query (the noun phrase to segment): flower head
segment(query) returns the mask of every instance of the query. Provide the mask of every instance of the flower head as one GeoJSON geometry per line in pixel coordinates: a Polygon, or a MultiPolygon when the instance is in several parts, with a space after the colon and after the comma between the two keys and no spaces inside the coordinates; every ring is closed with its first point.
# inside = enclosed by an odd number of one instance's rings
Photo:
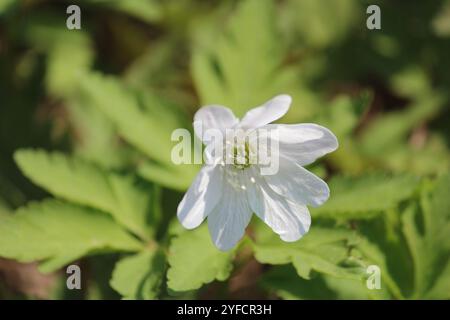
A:
{"type": "Polygon", "coordinates": [[[194,117],[194,130],[196,135],[205,145],[205,163],[177,208],[177,216],[183,226],[188,229],[197,228],[207,216],[209,230],[214,243],[220,250],[230,250],[242,238],[253,214],[254,213],[285,241],[296,241],[309,231],[311,220],[307,205],[318,206],[324,203],[329,197],[329,188],[323,180],[303,168],[320,157],[337,149],[338,145],[337,139],[330,130],[315,124],[300,124],[286,125],[270,123],[280,118],[288,111],[292,98],[287,95],[279,95],[262,105],[247,112],[241,120],[235,117],[231,110],[223,106],[211,105],[201,108],[194,117]]]}

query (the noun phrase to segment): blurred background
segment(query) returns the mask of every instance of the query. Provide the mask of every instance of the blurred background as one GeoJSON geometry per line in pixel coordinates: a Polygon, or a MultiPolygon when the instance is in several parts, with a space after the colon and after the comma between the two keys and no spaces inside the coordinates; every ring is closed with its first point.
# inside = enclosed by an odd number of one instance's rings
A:
{"type": "MultiPolygon", "coordinates": [[[[74,1],[0,0],[0,299],[24,299],[213,298],[360,299],[450,299],[450,291],[450,205],[448,201],[450,151],[449,106],[450,68],[450,1],[226,0],[222,1],[178,0],[76,0],[81,10],[81,30],[66,29],[67,8],[74,1]],[[312,210],[313,224],[324,230],[342,228],[354,234],[358,240],[345,239],[344,255],[323,268],[316,260],[308,265],[308,273],[294,261],[304,258],[305,250],[273,242],[265,247],[267,231],[254,219],[248,233],[249,242],[238,248],[230,261],[234,268],[223,275],[201,280],[201,285],[181,286],[174,256],[183,256],[173,239],[182,234],[175,218],[176,206],[199,168],[191,166],[176,167],[170,162],[171,130],[182,127],[192,130],[192,116],[201,105],[213,103],[231,107],[238,116],[280,93],[291,94],[294,103],[282,123],[314,122],[328,127],[339,137],[340,149],[309,168],[330,183],[332,197],[326,206],[312,210]],[[40,209],[26,206],[32,201],[38,203],[52,197],[108,212],[142,243],[157,245],[165,262],[153,280],[151,296],[140,286],[123,289],[123,282],[141,283],[145,278],[123,281],[115,264],[124,257],[123,251],[138,251],[131,242],[109,243],[101,248],[90,248],[77,255],[60,257],[55,246],[70,240],[52,234],[52,249],[43,253],[30,245],[38,231],[29,231],[14,215],[32,215],[40,209]],[[148,201],[145,213],[148,230],[135,220],[113,213],[118,204],[110,202],[97,182],[107,176],[131,178],[138,189],[123,191],[124,201],[148,201]],[[382,268],[383,290],[368,291],[364,282],[338,276],[349,257],[360,267],[375,263],[382,268]],[[83,267],[83,290],[67,290],[64,266],[73,261],[83,267]],[[368,30],[366,8],[373,3],[381,8],[381,30],[368,30]],[[49,268],[38,269],[38,261],[52,258],[49,268]],[[273,258],[280,252],[286,252],[282,259],[273,258]],[[115,269],[117,281],[109,282],[115,269]]],[[[57,229],[59,223],[48,214],[42,225],[57,229]]],[[[339,251],[326,245],[324,259],[339,251]]],[[[330,232],[316,237],[324,240],[330,232]]]]}

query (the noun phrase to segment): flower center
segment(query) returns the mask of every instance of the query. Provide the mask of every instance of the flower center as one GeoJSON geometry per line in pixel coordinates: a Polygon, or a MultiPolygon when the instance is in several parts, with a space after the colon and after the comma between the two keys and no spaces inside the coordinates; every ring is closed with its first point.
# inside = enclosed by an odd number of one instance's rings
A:
{"type": "Polygon", "coordinates": [[[250,167],[250,165],[254,162],[250,161],[252,160],[253,153],[252,153],[248,142],[246,140],[246,142],[238,144],[234,144],[232,147],[232,163],[235,168],[243,170],[244,169],[250,167]]]}

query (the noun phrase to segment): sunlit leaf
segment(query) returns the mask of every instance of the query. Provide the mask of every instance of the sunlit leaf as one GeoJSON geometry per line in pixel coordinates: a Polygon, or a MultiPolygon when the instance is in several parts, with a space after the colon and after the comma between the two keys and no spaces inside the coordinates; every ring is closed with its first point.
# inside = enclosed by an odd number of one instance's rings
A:
{"type": "Polygon", "coordinates": [[[365,260],[377,265],[381,268],[383,281],[395,298],[426,299],[449,299],[449,292],[444,287],[449,283],[450,247],[447,238],[450,231],[450,202],[448,198],[448,192],[450,185],[450,180],[448,175],[438,179],[435,186],[425,185],[422,191],[420,204],[412,202],[401,212],[400,216],[395,216],[390,220],[385,221],[384,228],[377,228],[375,224],[363,225],[362,229],[369,238],[357,244],[357,249],[361,252],[365,260]]]}
{"type": "Polygon", "coordinates": [[[37,184],[56,196],[70,201],[100,209],[109,213],[120,223],[145,239],[151,235],[152,212],[149,212],[150,206],[149,200],[151,199],[150,190],[137,185],[133,178],[110,173],[88,162],[75,158],[71,158],[59,153],[48,153],[37,150],[23,150],[15,152],[15,159],[24,174],[37,184]]]}
{"type": "Polygon", "coordinates": [[[185,291],[197,289],[203,285],[211,282],[215,280],[224,281],[229,277],[232,269],[232,260],[234,256],[233,251],[229,252],[220,252],[212,243],[206,225],[204,225],[195,230],[182,233],[173,240],[170,247],[168,260],[170,267],[168,271],[168,286],[171,290],[178,291],[185,291]]]}
{"type": "Polygon", "coordinates": [[[296,270],[299,276],[305,279],[310,279],[312,271],[331,275],[336,277],[357,279],[361,277],[358,270],[346,267],[341,264],[345,263],[348,257],[348,250],[347,243],[355,236],[349,231],[336,229],[336,230],[317,227],[311,229],[301,240],[293,243],[282,242],[277,235],[271,235],[267,237],[256,241],[254,248],[255,256],[258,262],[278,265],[292,263],[296,270]]]}
{"type": "MultiPolygon", "coordinates": [[[[125,86],[113,77],[105,77],[94,73],[83,81],[83,90],[92,104],[100,109],[115,125],[120,136],[150,158],[156,161],[157,172],[168,172],[161,174],[151,175],[150,171],[144,169],[144,177],[170,187],[176,186],[180,189],[185,189],[193,179],[198,169],[195,165],[189,165],[177,166],[173,164],[171,156],[172,149],[175,144],[171,139],[173,130],[186,127],[172,105],[147,93],[138,92],[125,86]],[[163,176],[169,176],[171,172],[176,172],[178,181],[166,180],[163,176]]],[[[142,166],[148,166],[145,162],[142,166]]]]}
{"type": "Polygon", "coordinates": [[[48,272],[57,269],[85,255],[101,251],[138,251],[142,246],[139,242],[113,221],[110,217],[95,210],[53,200],[49,200],[39,203],[33,203],[17,211],[13,216],[0,216],[0,256],[15,259],[22,262],[42,261],[41,270],[48,272]]]}
{"type": "Polygon", "coordinates": [[[411,197],[415,190],[417,190],[419,179],[407,175],[391,176],[379,173],[380,174],[369,174],[361,177],[337,176],[330,180],[329,184],[331,196],[329,200],[323,205],[317,208],[310,209],[313,215],[338,219],[344,219],[357,218],[361,219],[370,218],[382,213],[383,211],[394,207],[402,201],[411,197]]]}
{"type": "Polygon", "coordinates": [[[363,8],[359,8],[358,2],[353,0],[342,2],[330,2],[326,0],[301,0],[303,1],[289,0],[283,8],[284,25],[289,33],[288,36],[293,37],[298,44],[309,47],[316,47],[321,48],[330,46],[341,41],[351,29],[357,20],[356,12],[361,11],[362,13],[363,8]]]}
{"type": "Polygon", "coordinates": [[[156,249],[151,250],[146,250],[135,255],[124,258],[116,264],[110,283],[112,287],[122,295],[124,299],[153,299],[157,298],[163,281],[165,266],[164,256],[156,249]]]}
{"type": "Polygon", "coordinates": [[[397,147],[404,142],[408,135],[414,127],[436,114],[442,106],[444,99],[442,95],[434,94],[421,99],[411,105],[405,110],[393,112],[377,119],[366,128],[360,140],[360,146],[363,152],[369,155],[376,156],[382,159],[389,156],[389,152],[397,147]]]}
{"type": "Polygon", "coordinates": [[[367,288],[364,280],[346,279],[338,278],[321,274],[312,279],[306,280],[299,277],[292,266],[276,266],[266,273],[261,280],[261,285],[269,291],[284,299],[291,300],[305,299],[306,300],[318,300],[329,299],[333,300],[340,299],[380,299],[387,298],[385,291],[377,290],[371,290],[367,288]]]}
{"type": "Polygon", "coordinates": [[[157,1],[153,0],[93,0],[84,0],[82,1],[88,4],[98,5],[104,8],[110,8],[125,13],[143,20],[150,23],[159,21],[162,17],[163,13],[161,4],[157,1]]]}
{"type": "Polygon", "coordinates": [[[238,116],[242,116],[249,108],[257,106],[278,94],[285,93],[293,96],[294,103],[290,113],[296,117],[308,117],[317,111],[317,100],[299,81],[297,70],[293,67],[282,67],[284,55],[282,46],[277,35],[274,16],[275,12],[273,1],[267,0],[247,0],[239,3],[236,11],[228,23],[225,31],[206,48],[201,47],[193,52],[192,67],[193,77],[203,105],[212,104],[221,104],[233,109],[238,116]]]}

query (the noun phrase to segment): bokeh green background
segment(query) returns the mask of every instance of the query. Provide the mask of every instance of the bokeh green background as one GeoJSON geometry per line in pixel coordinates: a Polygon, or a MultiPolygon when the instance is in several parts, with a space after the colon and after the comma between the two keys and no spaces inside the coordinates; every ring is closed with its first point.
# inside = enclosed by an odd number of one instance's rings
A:
{"type": "Polygon", "coordinates": [[[66,29],[66,8],[73,2],[37,0],[0,0],[0,258],[0,298],[100,299],[251,298],[320,299],[450,299],[450,182],[449,173],[450,1],[264,0],[220,1],[170,0],[87,0],[75,2],[81,7],[81,30],[66,29]],[[231,107],[238,116],[280,93],[291,94],[294,103],[282,123],[314,122],[328,127],[339,137],[340,149],[308,168],[330,183],[331,197],[325,206],[312,210],[313,224],[308,236],[294,244],[283,243],[254,217],[244,240],[232,252],[222,253],[212,246],[205,225],[194,231],[183,231],[176,220],[176,206],[198,170],[196,166],[174,166],[170,160],[172,129],[183,127],[191,130],[192,115],[200,106],[213,103],[231,107]],[[82,267],[82,290],[66,290],[65,266],[74,262],[82,267]],[[381,30],[366,29],[366,9],[370,3],[381,7],[381,30]],[[382,279],[380,291],[366,288],[366,266],[379,265],[382,279]]]}

